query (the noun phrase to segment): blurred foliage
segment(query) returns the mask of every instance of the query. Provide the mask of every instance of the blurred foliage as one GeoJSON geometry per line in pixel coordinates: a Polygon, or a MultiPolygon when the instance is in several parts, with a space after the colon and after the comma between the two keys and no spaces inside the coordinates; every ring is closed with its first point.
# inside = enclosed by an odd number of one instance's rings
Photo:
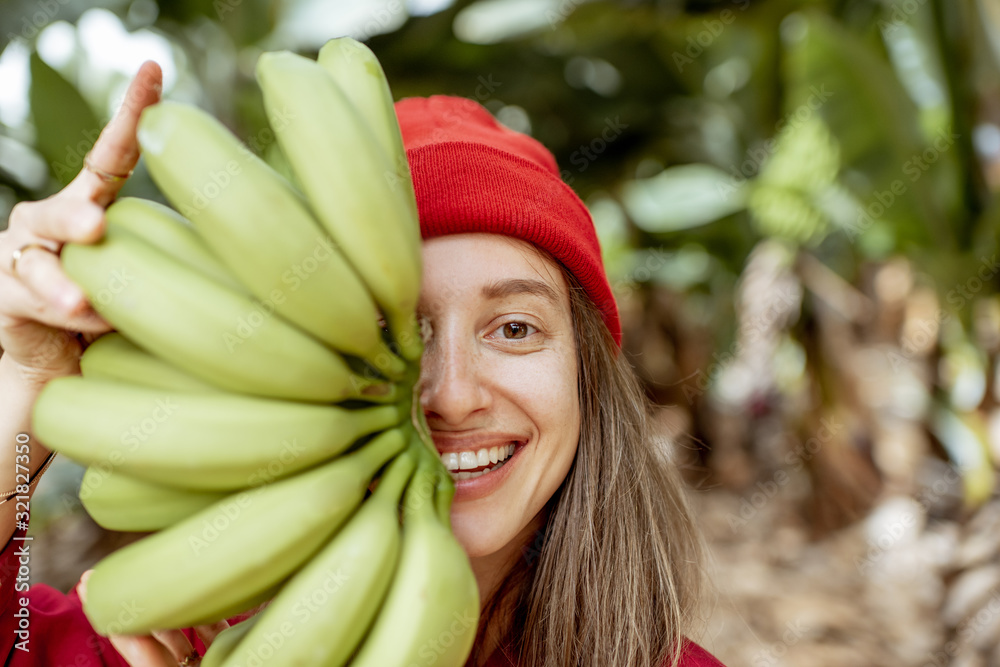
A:
{"type": "MultiPolygon", "coordinates": [[[[406,16],[406,2],[368,3],[351,34],[365,39],[382,61],[396,97],[452,93],[478,100],[509,126],[529,132],[554,151],[567,182],[586,200],[594,215],[626,325],[626,348],[654,397],[692,437],[691,478],[740,490],[780,464],[782,454],[807,441],[827,415],[851,414],[850,427],[808,467],[813,493],[802,505],[819,533],[859,518],[886,483],[915,492],[881,452],[886,420],[906,418],[918,424],[923,438],[909,445],[967,471],[966,503],[974,505],[994,492],[999,446],[987,425],[996,416],[999,328],[996,267],[987,271],[1000,228],[1000,29],[988,0],[779,0],[539,1],[525,14],[525,3],[491,0],[457,2],[428,16],[406,16]],[[889,371],[880,376],[867,354],[877,348],[889,371]],[[890,397],[910,391],[905,410],[890,397]],[[925,324],[929,341],[913,343],[925,324]]],[[[30,51],[29,120],[17,126],[0,125],[0,198],[7,203],[50,195],[76,171],[127,80],[127,72],[100,72],[75,25],[109,11],[129,33],[159,35],[168,45],[174,73],[165,95],[207,107],[268,160],[281,157],[264,141],[266,121],[252,71],[260,52],[286,47],[313,54],[320,44],[298,36],[289,17],[310,3],[254,0],[100,1],[13,0],[0,8],[0,45],[30,51]],[[71,57],[47,65],[40,40],[63,20],[52,36],[71,57]],[[48,164],[48,178],[31,178],[31,161],[48,164]]],[[[157,198],[155,187],[140,167],[125,193],[157,198]]],[[[350,6],[327,3],[328,14],[350,6]]]]}

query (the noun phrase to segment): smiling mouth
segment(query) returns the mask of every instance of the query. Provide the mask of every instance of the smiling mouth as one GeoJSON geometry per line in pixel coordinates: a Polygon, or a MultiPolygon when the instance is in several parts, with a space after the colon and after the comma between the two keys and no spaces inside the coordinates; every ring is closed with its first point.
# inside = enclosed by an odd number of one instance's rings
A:
{"type": "Polygon", "coordinates": [[[443,465],[448,469],[455,481],[473,479],[497,470],[503,466],[516,451],[517,443],[513,441],[506,445],[474,450],[440,453],[443,465]]]}

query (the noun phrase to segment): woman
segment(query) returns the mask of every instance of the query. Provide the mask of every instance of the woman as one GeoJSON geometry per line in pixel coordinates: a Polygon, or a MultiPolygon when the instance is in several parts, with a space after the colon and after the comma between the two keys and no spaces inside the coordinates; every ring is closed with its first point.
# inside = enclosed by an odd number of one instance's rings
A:
{"type": "MultiPolygon", "coordinates": [[[[420,209],[425,270],[420,307],[426,338],[421,397],[427,421],[443,461],[457,479],[452,524],[472,563],[485,605],[470,665],[686,665],[720,665],[700,647],[684,639],[699,593],[701,545],[676,472],[651,438],[645,401],[635,377],[619,352],[620,324],[589,213],[562,181],[552,155],[534,139],[501,127],[478,103],[449,97],[403,100],[397,106],[420,209]]],[[[158,100],[160,69],[147,62],[132,83],[122,109],[100,137],[79,177],[49,200],[16,206],[7,231],[0,236],[0,303],[0,437],[3,465],[13,471],[15,435],[29,431],[29,410],[45,381],[78,372],[78,357],[85,343],[109,328],[62,271],[55,251],[63,242],[93,242],[102,236],[104,210],[139,157],[134,133],[140,110],[158,100]]],[[[85,621],[77,595],[86,595],[86,575],[69,597],[39,585],[12,600],[17,559],[12,541],[0,559],[0,605],[4,606],[1,650],[13,656],[12,664],[190,665],[226,624],[141,637],[99,638],[85,621]],[[34,654],[10,648],[15,610],[28,605],[34,654]]],[[[5,538],[14,532],[14,502],[0,503],[5,538]]],[[[29,464],[33,472],[42,467],[47,452],[35,445],[29,464]]]]}

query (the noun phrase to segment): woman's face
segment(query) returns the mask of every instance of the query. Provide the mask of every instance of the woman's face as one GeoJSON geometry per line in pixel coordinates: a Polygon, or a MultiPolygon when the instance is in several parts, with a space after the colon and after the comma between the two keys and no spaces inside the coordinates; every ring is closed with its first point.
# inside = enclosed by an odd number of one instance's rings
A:
{"type": "Polygon", "coordinates": [[[447,235],[423,242],[424,278],[419,309],[430,331],[422,363],[422,405],[437,448],[457,483],[451,519],[456,536],[472,558],[495,554],[522,532],[562,483],[572,463],[579,438],[580,416],[577,389],[577,359],[567,283],[558,267],[527,242],[490,234],[447,235]]]}

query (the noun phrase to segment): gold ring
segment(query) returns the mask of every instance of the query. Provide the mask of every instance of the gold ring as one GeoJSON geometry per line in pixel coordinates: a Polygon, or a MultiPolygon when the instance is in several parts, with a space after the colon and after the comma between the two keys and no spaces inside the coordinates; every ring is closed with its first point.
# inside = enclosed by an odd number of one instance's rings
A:
{"type": "Polygon", "coordinates": [[[91,154],[89,151],[84,158],[84,167],[103,181],[109,183],[120,182],[125,180],[132,175],[133,170],[129,170],[127,174],[122,175],[114,174],[103,170],[93,165],[91,161],[91,154]]]}
{"type": "Polygon", "coordinates": [[[184,660],[179,663],[179,667],[197,667],[200,663],[202,658],[201,657],[197,650],[193,650],[184,660]]]}
{"type": "Polygon", "coordinates": [[[12,255],[10,266],[10,274],[16,276],[17,265],[19,261],[28,250],[33,249],[38,249],[43,250],[52,254],[57,254],[54,250],[42,244],[36,243],[27,243],[15,250],[12,255]]]}

